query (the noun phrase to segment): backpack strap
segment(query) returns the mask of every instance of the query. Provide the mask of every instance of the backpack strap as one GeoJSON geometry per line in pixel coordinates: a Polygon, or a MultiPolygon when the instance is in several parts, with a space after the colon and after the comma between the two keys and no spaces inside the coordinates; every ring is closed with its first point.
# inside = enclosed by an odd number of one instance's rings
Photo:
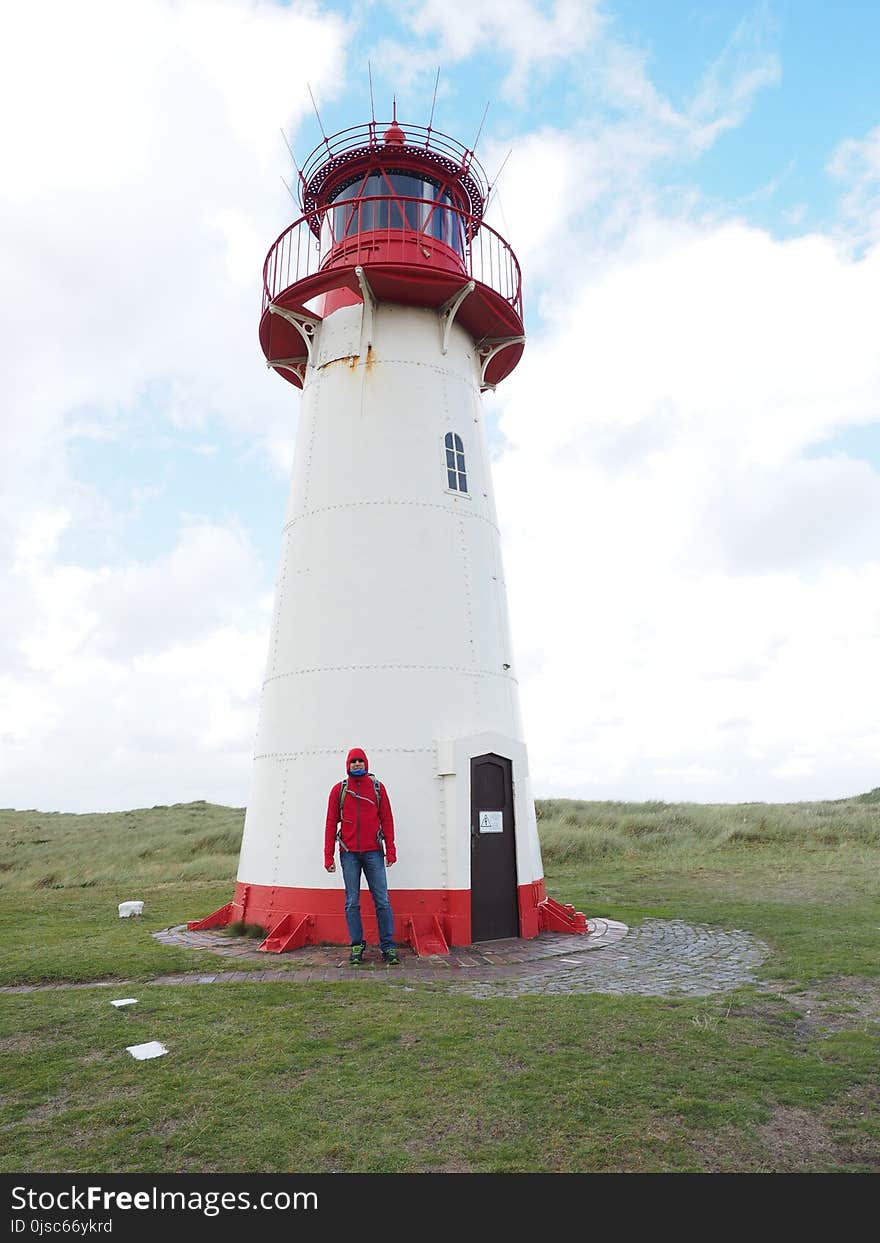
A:
{"type": "MultiPolygon", "coordinates": [[[[376,800],[377,814],[380,815],[381,801],[381,789],[379,779],[373,774],[369,774],[373,782],[376,800]]],[[[377,831],[377,840],[380,850],[384,851],[384,834],[380,825],[377,831]]]]}
{"type": "Polygon", "coordinates": [[[338,819],[340,823],[337,828],[336,837],[336,842],[341,845],[341,825],[344,800],[347,792],[348,780],[346,777],[341,783],[339,797],[339,814],[338,819]]]}
{"type": "MultiPolygon", "coordinates": [[[[344,778],[340,785],[339,804],[339,827],[337,828],[336,841],[341,844],[341,824],[343,812],[343,806],[348,788],[348,778],[344,778]]],[[[370,773],[374,788],[376,801],[377,813],[380,811],[381,803],[381,788],[379,780],[374,774],[370,773]]],[[[384,835],[380,827],[378,831],[377,836],[380,845],[384,845],[384,835]]]]}

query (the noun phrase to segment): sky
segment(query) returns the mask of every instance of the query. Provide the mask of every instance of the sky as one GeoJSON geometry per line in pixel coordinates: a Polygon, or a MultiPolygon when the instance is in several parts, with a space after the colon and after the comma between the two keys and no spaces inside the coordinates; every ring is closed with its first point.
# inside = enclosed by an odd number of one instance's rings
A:
{"type": "Polygon", "coordinates": [[[518,369],[485,400],[523,715],[536,796],[738,803],[843,798],[880,786],[880,4],[866,0],[440,0],[293,4],[253,0],[47,0],[3,7],[0,23],[0,272],[3,289],[0,341],[0,805],[93,812],[201,799],[245,805],[300,395],[266,368],[257,340],[263,256],[299,211],[284,186],[295,178],[281,129],[301,162],[321,138],[308,87],[328,133],[368,120],[370,63],[377,116],[426,125],[439,66],[434,125],[470,146],[489,103],[476,154],[497,186],[488,220],[515,248],[523,273],[528,344],[518,369]]]}

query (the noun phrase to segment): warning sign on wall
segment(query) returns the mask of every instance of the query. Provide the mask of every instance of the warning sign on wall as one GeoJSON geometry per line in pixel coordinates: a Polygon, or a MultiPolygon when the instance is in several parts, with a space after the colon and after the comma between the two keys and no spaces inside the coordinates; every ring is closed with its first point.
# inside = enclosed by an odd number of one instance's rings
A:
{"type": "Polygon", "coordinates": [[[479,813],[479,829],[480,833],[503,833],[503,812],[499,810],[481,810],[479,813]]]}

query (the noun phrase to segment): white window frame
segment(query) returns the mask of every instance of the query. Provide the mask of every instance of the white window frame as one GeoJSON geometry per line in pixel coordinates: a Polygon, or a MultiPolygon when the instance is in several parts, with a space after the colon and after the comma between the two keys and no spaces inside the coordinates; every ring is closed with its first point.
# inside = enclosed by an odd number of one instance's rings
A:
{"type": "Polygon", "coordinates": [[[471,498],[472,494],[470,477],[467,465],[467,455],[465,450],[463,438],[456,432],[450,430],[443,434],[441,442],[441,453],[445,482],[445,491],[452,496],[471,498]],[[449,473],[453,469],[456,479],[456,487],[451,487],[449,481],[449,473]],[[456,460],[454,468],[450,467],[448,456],[451,452],[456,460]],[[459,480],[463,477],[467,486],[463,489],[458,486],[459,480]],[[452,441],[451,446],[447,442],[450,437],[452,441]]]}

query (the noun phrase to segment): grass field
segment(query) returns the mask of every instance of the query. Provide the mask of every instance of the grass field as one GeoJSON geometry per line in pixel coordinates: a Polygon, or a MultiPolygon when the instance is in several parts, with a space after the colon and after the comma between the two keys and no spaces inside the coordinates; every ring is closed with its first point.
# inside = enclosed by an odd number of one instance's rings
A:
{"type": "Polygon", "coordinates": [[[758,984],[702,1000],[588,995],[475,999],[449,994],[441,983],[247,984],[175,987],[144,984],[161,973],[264,967],[156,943],[150,931],[206,913],[230,898],[244,813],[203,803],[103,815],[0,811],[0,985],[132,980],[139,1005],[117,1012],[105,987],[0,995],[0,1172],[21,1171],[875,1171],[880,1169],[880,903],[880,790],[854,799],[812,804],[714,806],[543,801],[537,806],[549,891],[580,909],[636,925],[649,916],[747,930],[771,947],[758,984]],[[170,1055],[146,1064],[131,1060],[124,1046],[148,1039],[163,1040],[170,1055]],[[118,920],[115,903],[134,896],[147,902],[143,920],[118,920]]]}

